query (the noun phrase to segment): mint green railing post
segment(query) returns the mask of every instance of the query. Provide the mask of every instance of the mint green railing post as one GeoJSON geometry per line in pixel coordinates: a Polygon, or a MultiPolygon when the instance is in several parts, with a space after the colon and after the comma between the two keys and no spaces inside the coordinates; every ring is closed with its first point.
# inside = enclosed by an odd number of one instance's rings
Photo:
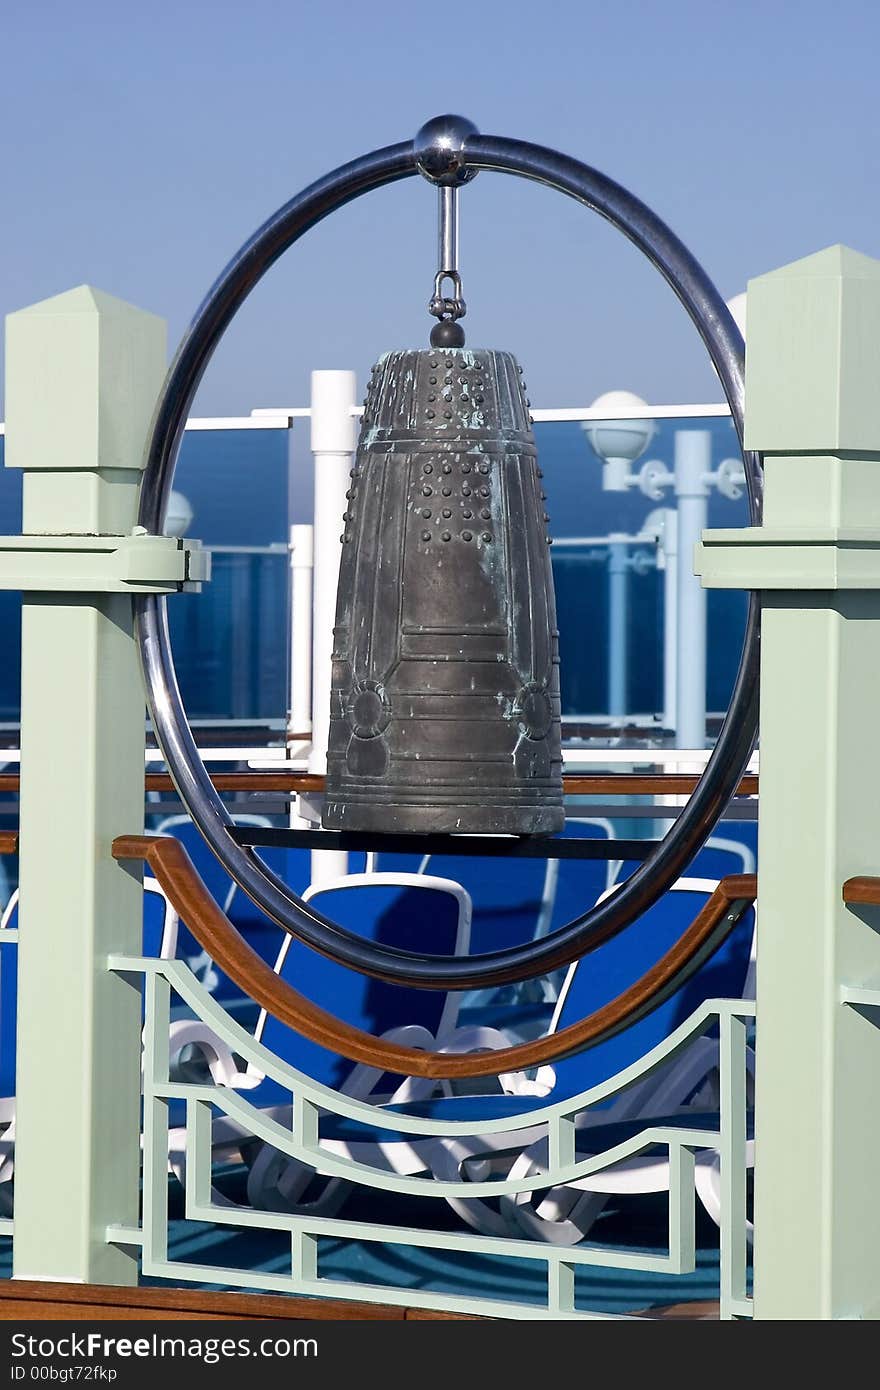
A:
{"type": "Polygon", "coordinates": [[[880,873],[880,262],[838,245],[749,282],[745,444],[765,454],[764,525],[739,531],[706,531],[696,562],[706,586],[756,588],[763,596],[760,744],[754,1311],[759,1319],[836,1319],[880,1316],[880,1028],[841,1000],[848,988],[880,985],[880,934],[842,904],[841,885],[851,875],[880,873]]]}
{"type": "Polygon", "coordinates": [[[107,1243],[107,1226],[138,1224],[141,1009],[137,986],[106,969],[108,952],[141,950],[142,894],[139,877],[111,859],[112,839],[143,827],[145,703],[132,631],[131,589],[143,576],[132,534],[146,431],[165,368],[164,321],[84,286],[8,316],[6,465],[23,471],[23,535],[0,539],[0,587],[23,590],[20,846],[20,929],[14,1231],[15,1277],[125,1284],[137,1282],[135,1251],[107,1243]]]}

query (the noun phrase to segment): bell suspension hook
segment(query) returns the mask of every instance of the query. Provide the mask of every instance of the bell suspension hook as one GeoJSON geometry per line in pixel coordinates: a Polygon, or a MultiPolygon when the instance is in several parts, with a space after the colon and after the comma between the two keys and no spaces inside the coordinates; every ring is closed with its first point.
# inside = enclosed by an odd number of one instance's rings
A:
{"type": "Polygon", "coordinates": [[[461,276],[458,267],[458,186],[441,184],[438,189],[438,269],[434,282],[434,292],[428,306],[429,312],[439,320],[431,331],[430,345],[441,349],[463,347],[465,340],[464,330],[458,321],[466,314],[466,304],[462,294],[461,276]],[[445,281],[451,282],[452,296],[444,295],[443,290],[445,281]]]}

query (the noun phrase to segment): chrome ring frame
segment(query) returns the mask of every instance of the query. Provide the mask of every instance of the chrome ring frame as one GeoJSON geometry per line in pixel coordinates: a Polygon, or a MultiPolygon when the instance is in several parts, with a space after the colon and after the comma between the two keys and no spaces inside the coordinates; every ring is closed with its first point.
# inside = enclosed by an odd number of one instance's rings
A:
{"type": "MultiPolygon", "coordinates": [[[[454,958],[381,947],[345,930],[302,902],[251,848],[239,846],[231,834],[231,821],[202,764],[181,700],[170,647],[165,598],[148,594],[135,598],[135,621],[146,690],[156,736],[182,801],[225,870],[272,920],[319,952],[362,973],[391,982],[435,989],[482,987],[532,978],[587,953],[620,931],[661,897],[703,844],[731,798],[746,767],[757,733],[760,602],[752,593],[740,665],[729,709],[707,767],[682,813],[654,851],[613,896],[542,939],[477,956],[454,958]]],[[[188,409],[217,343],[243,301],[276,259],[314,225],[358,196],[419,172],[412,141],[375,151],[335,170],[298,194],[271,217],[236,254],[210,290],[183,339],[170,368],[153,419],[140,498],[138,523],[154,534],[160,534],[188,409]]],[[[566,194],[607,219],[645,254],[671,286],[697,328],[721,381],[741,444],[743,436],[744,342],[724,302],[696,260],[657,216],[624,188],[579,161],[546,148],[507,138],[473,135],[463,145],[467,168],[519,175],[566,194]]],[[[760,456],[744,453],[751,523],[760,523],[762,480],[760,456]]]]}

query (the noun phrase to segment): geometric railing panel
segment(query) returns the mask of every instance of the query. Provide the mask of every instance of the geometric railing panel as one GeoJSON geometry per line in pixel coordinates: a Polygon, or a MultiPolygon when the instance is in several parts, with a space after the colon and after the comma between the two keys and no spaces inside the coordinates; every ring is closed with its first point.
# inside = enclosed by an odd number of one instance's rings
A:
{"type": "Polygon", "coordinates": [[[436,1308],[511,1318],[586,1318],[614,1316],[577,1307],[576,1276],[584,1267],[680,1276],[695,1270],[695,1186],[697,1165],[717,1179],[720,1235],[719,1315],[724,1319],[750,1317],[746,1181],[750,1145],[747,1135],[748,1055],[756,1005],[744,1000],[709,1000],[657,1047],[616,1076],[576,1096],[535,1109],[532,1098],[522,1097],[522,1114],[474,1122],[383,1112],[382,1106],[345,1096],[314,1081],[269,1052],[221,1008],[180,961],[112,956],[109,969],[145,976],[143,1217],[140,1229],[108,1229],[107,1240],[141,1246],[143,1276],[261,1290],[436,1308]],[[225,1131],[263,1141],[317,1172],[369,1188],[432,1198],[495,1198],[576,1183],[603,1191],[602,1174],[625,1161],[655,1162],[658,1145],[668,1157],[669,1186],[667,1248],[658,1254],[584,1243],[561,1247],[538,1240],[340,1219],[334,1216],[266,1211],[228,1203],[213,1187],[214,1140],[225,1131]],[[716,1027],[719,1075],[717,1128],[688,1127],[686,1112],[671,1125],[647,1127],[602,1153],[577,1158],[575,1142],[597,1118],[594,1109],[668,1064],[716,1027]],[[322,1252],[343,1242],[408,1251],[441,1252],[462,1266],[492,1256],[543,1270],[541,1302],[422,1290],[325,1273],[322,1252]],[[168,1172],[172,1106],[184,1114],[173,1135],[180,1150],[185,1145],[185,1220],[231,1230],[276,1233],[289,1252],[272,1271],[222,1266],[169,1257],[168,1172]],[[211,1082],[170,1080],[169,1034],[172,992],[235,1053],[286,1089],[291,1105],[267,1113],[249,1103],[247,1093],[211,1082]],[[465,1165],[441,1179],[432,1173],[431,1147],[454,1141],[466,1151],[478,1151],[483,1138],[490,1148],[493,1134],[514,1136],[522,1147],[544,1139],[546,1159],[537,1172],[469,1180],[465,1165]],[[411,1171],[393,1172],[382,1166],[378,1147],[365,1141],[378,1125],[393,1132],[416,1158],[411,1171]],[[333,1116],[344,1116],[355,1139],[339,1146],[321,1136],[333,1116]],[[358,1126],[363,1126],[364,1144],[357,1144],[358,1126]]]}

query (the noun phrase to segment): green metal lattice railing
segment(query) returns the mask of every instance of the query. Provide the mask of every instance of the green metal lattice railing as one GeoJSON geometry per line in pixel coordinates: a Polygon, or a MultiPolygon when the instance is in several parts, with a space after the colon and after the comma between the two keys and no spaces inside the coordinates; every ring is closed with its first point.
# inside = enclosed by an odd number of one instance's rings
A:
{"type": "Polygon", "coordinates": [[[720,1317],[750,1316],[751,1302],[747,1295],[748,1225],[746,1216],[748,1027],[756,1012],[751,1001],[708,1000],[661,1044],[618,1075],[571,1098],[532,1110],[524,1097],[522,1114],[477,1123],[394,1113],[393,1128],[424,1163],[420,1173],[390,1172],[370,1134],[393,1123],[381,1107],[334,1092],[277,1058],[229,1016],[180,962],[112,956],[112,971],[146,976],[146,1019],[144,1052],[143,1217],[138,1229],[110,1227],[107,1241],[141,1247],[141,1275],[302,1294],[354,1298],[507,1317],[600,1317],[575,1305],[574,1272],[585,1266],[679,1275],[695,1268],[695,1162],[717,1152],[720,1162],[720,1317]],[[253,1137],[324,1175],[389,1192],[444,1198],[494,1198],[594,1179],[659,1145],[669,1149],[668,1250],[660,1255],[594,1246],[558,1247],[536,1241],[270,1212],[219,1203],[212,1194],[214,1112],[226,1117],[242,1140],[253,1137]],[[399,1245],[416,1250],[442,1250],[473,1258],[488,1255],[541,1263],[546,1271],[546,1297],[541,1305],[493,1298],[430,1293],[320,1276],[319,1250],[321,1238],[399,1245]],[[716,1129],[689,1126],[686,1111],[675,1125],[653,1125],[605,1152],[577,1158],[576,1140],[591,1124],[613,1117],[599,1108],[673,1064],[717,1024],[720,1104],[716,1129]],[[169,1257],[168,1170],[170,1140],[169,1105],[176,1100],[185,1104],[184,1135],[175,1139],[186,1151],[186,1218],[232,1228],[282,1232],[290,1239],[290,1269],[284,1273],[191,1263],[169,1257]],[[169,1038],[172,993],[243,1061],[290,1092],[291,1102],[284,1115],[261,1112],[242,1093],[224,1085],[171,1081],[169,1038]],[[439,1180],[432,1170],[432,1146],[464,1139],[473,1153],[502,1135],[513,1152],[546,1137],[549,1159],[542,1171],[524,1177],[469,1181],[463,1168],[457,1180],[439,1180]],[[322,1125],[335,1115],[365,1127],[356,1157],[322,1141],[322,1125]]]}

